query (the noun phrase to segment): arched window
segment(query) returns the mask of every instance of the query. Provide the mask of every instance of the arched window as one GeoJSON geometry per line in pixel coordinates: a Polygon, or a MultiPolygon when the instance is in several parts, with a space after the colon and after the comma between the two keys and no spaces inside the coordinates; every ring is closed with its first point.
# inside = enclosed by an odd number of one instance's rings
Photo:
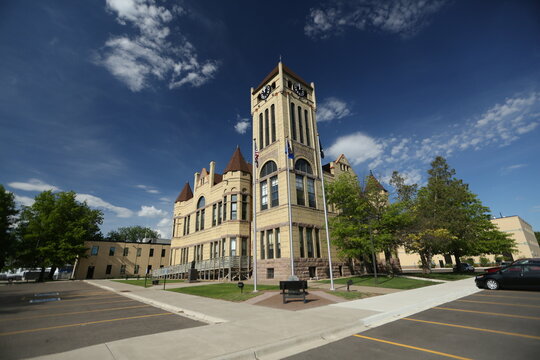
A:
{"type": "Polygon", "coordinates": [[[295,164],[295,170],[298,172],[295,177],[296,190],[297,200],[297,204],[304,206],[306,205],[306,197],[307,199],[307,205],[310,207],[316,208],[315,187],[315,182],[313,178],[305,175],[306,174],[312,175],[313,173],[311,166],[305,159],[298,159],[295,164]],[[307,190],[307,198],[306,195],[306,188],[307,190]]]}
{"type": "Polygon", "coordinates": [[[313,174],[311,166],[305,159],[300,159],[296,161],[295,166],[295,170],[309,174],[313,174]]]}
{"type": "Polygon", "coordinates": [[[269,162],[265,163],[261,170],[260,177],[262,178],[275,172],[277,172],[277,166],[275,162],[273,161],[267,161],[269,162]]]}
{"type": "Polygon", "coordinates": [[[204,225],[205,211],[204,206],[205,208],[205,199],[202,195],[198,200],[197,204],[196,221],[196,227],[195,231],[204,230],[204,225]]]}
{"type": "Polygon", "coordinates": [[[265,210],[270,207],[279,206],[279,199],[278,180],[277,171],[278,171],[276,163],[273,161],[269,161],[262,167],[260,175],[261,179],[274,173],[277,173],[269,178],[271,179],[266,179],[260,182],[261,206],[261,210],[265,210]],[[269,191],[270,193],[270,203],[268,200],[269,191]]]}

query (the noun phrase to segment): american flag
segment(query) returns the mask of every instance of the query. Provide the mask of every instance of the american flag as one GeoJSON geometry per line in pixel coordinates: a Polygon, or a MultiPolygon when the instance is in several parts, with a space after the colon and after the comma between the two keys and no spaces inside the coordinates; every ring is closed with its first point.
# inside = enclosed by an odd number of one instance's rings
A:
{"type": "Polygon", "coordinates": [[[258,164],[259,152],[256,145],[255,146],[255,150],[254,159],[256,167],[258,168],[258,164]]]}

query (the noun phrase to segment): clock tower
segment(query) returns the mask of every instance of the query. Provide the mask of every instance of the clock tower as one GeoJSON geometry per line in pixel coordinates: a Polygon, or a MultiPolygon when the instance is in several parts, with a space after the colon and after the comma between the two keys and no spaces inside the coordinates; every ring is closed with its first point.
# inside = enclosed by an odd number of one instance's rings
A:
{"type": "Polygon", "coordinates": [[[328,276],[328,256],[326,238],[320,166],[320,156],[317,137],[315,85],[308,83],[280,62],[257,87],[251,89],[251,111],[253,122],[253,138],[259,153],[258,166],[253,168],[256,179],[256,209],[257,257],[258,279],[284,279],[294,274],[301,279],[328,276]],[[285,152],[288,146],[290,155],[285,152]]]}

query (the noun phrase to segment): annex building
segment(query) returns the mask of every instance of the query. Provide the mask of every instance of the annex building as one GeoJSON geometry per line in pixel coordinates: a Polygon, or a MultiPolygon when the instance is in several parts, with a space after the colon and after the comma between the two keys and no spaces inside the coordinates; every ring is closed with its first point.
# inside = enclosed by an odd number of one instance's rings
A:
{"type": "MultiPolygon", "coordinates": [[[[221,173],[217,173],[215,161],[210,162],[208,167],[194,174],[193,189],[187,181],[175,202],[173,233],[171,245],[171,267],[166,269],[167,274],[185,278],[190,268],[198,269],[200,278],[238,280],[253,276],[253,256],[257,256],[257,275],[259,279],[286,279],[293,273],[301,279],[329,277],[328,249],[326,239],[323,197],[321,178],[330,181],[342,172],[354,172],[344,155],[321,167],[316,115],[315,83],[308,83],[280,62],[262,81],[257,87],[251,89],[251,106],[253,137],[257,148],[258,160],[255,165],[248,163],[238,147],[221,173]],[[256,254],[253,245],[253,215],[255,211],[256,217],[256,254]],[[286,154],[287,141],[294,156],[286,154]],[[253,176],[255,176],[255,195],[253,191],[253,176]]],[[[350,275],[350,271],[346,264],[337,262],[336,250],[332,248],[333,271],[336,276],[350,275]]]]}

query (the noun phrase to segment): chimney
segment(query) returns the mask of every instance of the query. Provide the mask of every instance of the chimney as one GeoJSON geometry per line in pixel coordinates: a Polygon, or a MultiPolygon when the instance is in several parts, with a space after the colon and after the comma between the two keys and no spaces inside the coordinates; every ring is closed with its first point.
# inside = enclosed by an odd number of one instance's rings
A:
{"type": "Polygon", "coordinates": [[[197,172],[194,175],[194,185],[193,189],[195,192],[195,189],[199,186],[200,174],[201,173],[197,172]]]}
{"type": "Polygon", "coordinates": [[[214,186],[214,182],[215,166],[215,161],[211,161],[210,164],[210,169],[209,174],[210,178],[209,181],[210,187],[212,187],[214,186]]]}

